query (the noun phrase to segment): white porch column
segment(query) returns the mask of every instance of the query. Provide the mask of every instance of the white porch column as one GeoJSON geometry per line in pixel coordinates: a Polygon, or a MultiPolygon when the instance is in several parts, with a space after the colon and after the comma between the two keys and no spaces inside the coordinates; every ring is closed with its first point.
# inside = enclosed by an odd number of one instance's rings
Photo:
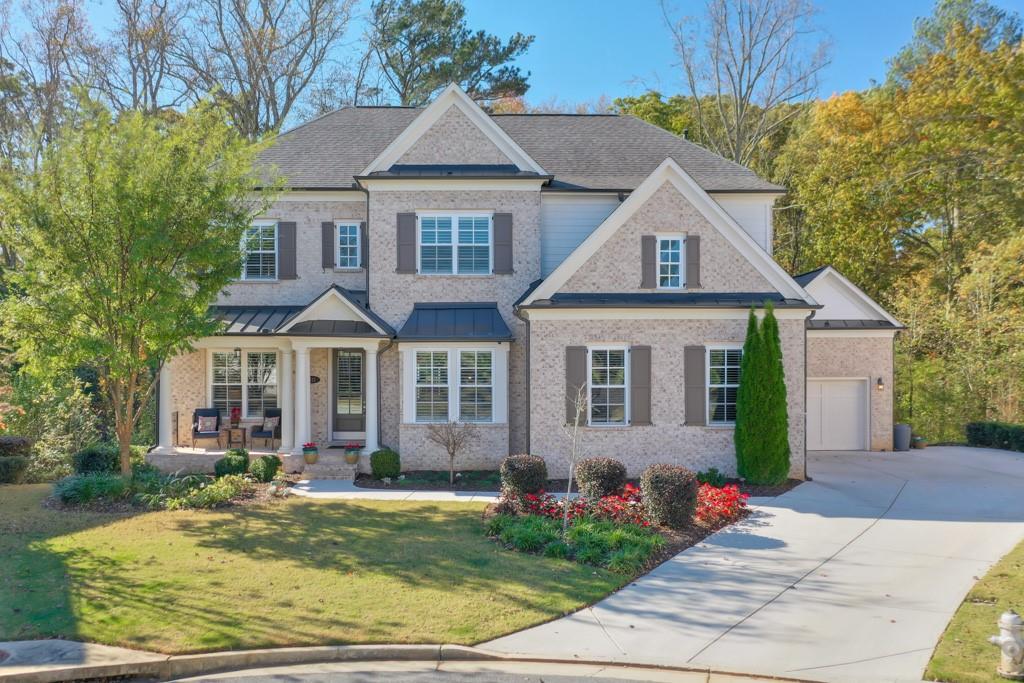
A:
{"type": "Polygon", "coordinates": [[[279,449],[280,453],[287,453],[293,449],[294,429],[294,417],[295,413],[292,352],[289,348],[281,351],[282,364],[280,381],[281,385],[281,441],[279,449]]]}
{"type": "Polygon", "coordinates": [[[303,444],[310,441],[311,436],[310,393],[310,364],[309,349],[305,347],[296,347],[295,352],[295,372],[296,376],[295,389],[294,438],[293,453],[301,453],[303,444]]]}
{"type": "Polygon", "coordinates": [[[365,371],[366,383],[365,400],[365,452],[371,453],[379,448],[378,439],[378,366],[378,347],[375,345],[365,349],[366,366],[365,371]]]}
{"type": "Polygon", "coordinates": [[[158,383],[159,397],[159,423],[158,430],[159,450],[164,451],[172,451],[175,437],[172,433],[172,396],[171,392],[172,376],[168,358],[161,366],[158,383]]]}

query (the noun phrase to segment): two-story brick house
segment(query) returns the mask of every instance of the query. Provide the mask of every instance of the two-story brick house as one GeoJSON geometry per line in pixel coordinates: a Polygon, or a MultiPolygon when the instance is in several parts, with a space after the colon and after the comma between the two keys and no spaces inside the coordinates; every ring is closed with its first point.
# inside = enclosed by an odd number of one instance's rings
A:
{"type": "MultiPolygon", "coordinates": [[[[583,446],[588,453],[622,459],[632,475],[656,461],[736,471],[731,428],[747,310],[770,299],[779,317],[787,385],[793,474],[804,474],[806,449],[891,449],[892,339],[900,324],[833,269],[792,278],[772,258],[772,205],[784,190],[738,165],[634,117],[609,115],[488,115],[453,85],[426,108],[366,107],[340,109],[281,135],[260,161],[285,176],[289,191],[251,227],[244,241],[245,264],[239,280],[226,289],[212,313],[226,322],[223,334],[198,341],[195,351],[167,362],[159,383],[160,444],[155,454],[213,458],[223,444],[192,443],[192,413],[198,408],[241,409],[244,425],[259,426],[270,407],[281,411],[279,453],[296,455],[307,440],[326,446],[356,440],[369,452],[384,444],[399,451],[406,469],[442,469],[448,462],[442,450],[426,439],[430,422],[474,421],[481,436],[458,465],[463,469],[495,467],[509,453],[529,451],[548,458],[552,473],[564,472],[568,441],[562,432],[574,387],[583,386],[589,402],[583,446]]],[[[288,458],[289,469],[301,468],[301,458],[288,458]]]]}

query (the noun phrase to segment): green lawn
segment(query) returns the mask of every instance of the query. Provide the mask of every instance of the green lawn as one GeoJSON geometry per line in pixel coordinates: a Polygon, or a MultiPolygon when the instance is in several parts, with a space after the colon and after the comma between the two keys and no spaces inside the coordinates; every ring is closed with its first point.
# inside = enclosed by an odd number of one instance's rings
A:
{"type": "Polygon", "coordinates": [[[56,512],[39,506],[50,490],[48,485],[0,486],[0,634],[0,640],[63,637],[172,653],[294,645],[385,642],[400,643],[429,642],[475,643],[551,619],[595,601],[624,583],[628,578],[563,561],[503,551],[482,535],[481,505],[457,503],[311,501],[295,498],[263,506],[212,511],[155,512],[132,515],[56,512]]]}
{"type": "Polygon", "coordinates": [[[1024,613],[1024,543],[1021,543],[990,570],[971,590],[952,619],[941,639],[926,672],[926,679],[962,683],[985,683],[1007,680],[997,676],[995,670],[999,660],[999,649],[986,641],[988,637],[997,633],[997,621],[1002,612],[1011,608],[1024,613]]]}

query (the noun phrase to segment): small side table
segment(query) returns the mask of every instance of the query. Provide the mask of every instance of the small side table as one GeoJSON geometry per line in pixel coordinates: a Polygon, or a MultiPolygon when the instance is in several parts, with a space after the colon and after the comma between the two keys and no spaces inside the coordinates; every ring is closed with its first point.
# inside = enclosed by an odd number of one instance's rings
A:
{"type": "Polygon", "coordinates": [[[222,432],[226,437],[226,447],[229,449],[237,445],[242,448],[246,448],[246,429],[242,427],[227,427],[222,430],[222,432]]]}

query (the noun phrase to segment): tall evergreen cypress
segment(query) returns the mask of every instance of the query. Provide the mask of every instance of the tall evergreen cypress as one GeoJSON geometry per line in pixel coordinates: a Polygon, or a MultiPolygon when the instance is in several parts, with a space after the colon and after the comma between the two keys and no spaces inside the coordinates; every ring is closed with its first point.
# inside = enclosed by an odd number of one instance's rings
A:
{"type": "Polygon", "coordinates": [[[771,304],[767,304],[764,318],[759,326],[753,308],[750,313],[741,367],[740,385],[737,396],[737,414],[734,438],[739,476],[754,484],[779,484],[788,478],[790,453],[788,438],[787,399],[778,326],[771,304]]]}
{"type": "Polygon", "coordinates": [[[765,355],[765,374],[763,382],[765,389],[765,394],[763,398],[765,421],[763,467],[762,472],[764,483],[782,483],[788,478],[791,452],[789,442],[787,391],[784,372],[782,351],[778,324],[771,304],[767,302],[765,315],[761,327],[762,345],[765,355]]]}
{"type": "Polygon", "coordinates": [[[749,479],[749,460],[756,456],[758,419],[757,415],[758,397],[756,387],[759,374],[754,365],[761,355],[759,349],[762,340],[755,311],[752,307],[749,313],[740,371],[740,385],[737,391],[737,411],[734,434],[734,441],[737,459],[738,476],[749,479]]]}

